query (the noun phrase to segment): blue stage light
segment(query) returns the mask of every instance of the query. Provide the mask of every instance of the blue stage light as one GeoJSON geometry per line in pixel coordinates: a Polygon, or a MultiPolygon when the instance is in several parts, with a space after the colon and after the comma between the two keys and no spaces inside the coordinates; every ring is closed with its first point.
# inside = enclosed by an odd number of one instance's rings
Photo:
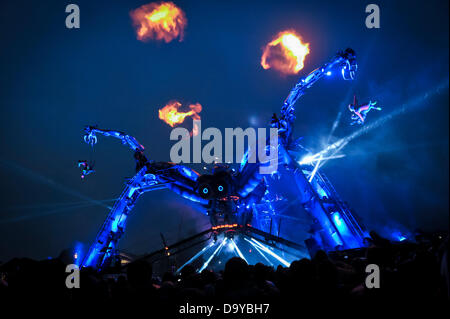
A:
{"type": "Polygon", "coordinates": [[[269,265],[274,266],[273,264],[264,254],[257,246],[252,244],[252,245],[257,251],[266,261],[269,265]]]}
{"type": "Polygon", "coordinates": [[[190,264],[202,255],[211,247],[216,243],[213,240],[210,244],[204,247],[196,254],[191,258],[176,271],[176,273],[179,273],[186,265],[190,264]]]}
{"type": "Polygon", "coordinates": [[[340,217],[339,212],[338,214],[337,212],[333,214],[333,218],[337,227],[340,227],[342,225],[342,221],[340,217]]]}
{"type": "Polygon", "coordinates": [[[216,249],[213,253],[203,265],[199,270],[198,272],[200,273],[201,272],[208,266],[211,261],[215,256],[222,248],[224,246],[228,239],[226,236],[223,241],[221,243],[216,249]]]}
{"type": "Polygon", "coordinates": [[[242,253],[239,249],[237,245],[233,239],[231,239],[231,242],[234,248],[238,254],[240,258],[241,258],[247,262],[248,265],[248,262],[242,253]]]}
{"type": "Polygon", "coordinates": [[[322,160],[322,156],[320,156],[313,170],[309,179],[310,184],[311,183],[318,170],[320,164],[322,160]]]}
{"type": "Polygon", "coordinates": [[[250,241],[245,238],[245,240],[246,240],[252,244],[253,246],[257,245],[260,249],[267,253],[276,259],[282,264],[287,267],[291,266],[290,265],[290,263],[272,251],[264,245],[258,241],[253,238],[251,238],[251,241],[250,241]]]}

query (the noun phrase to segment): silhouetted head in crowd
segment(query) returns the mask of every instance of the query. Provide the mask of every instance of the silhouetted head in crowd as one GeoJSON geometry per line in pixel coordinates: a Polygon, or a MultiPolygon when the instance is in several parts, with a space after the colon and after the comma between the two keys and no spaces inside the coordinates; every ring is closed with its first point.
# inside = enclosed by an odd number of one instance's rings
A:
{"type": "Polygon", "coordinates": [[[213,283],[216,279],[216,274],[212,271],[206,269],[202,271],[200,275],[201,275],[201,278],[204,284],[208,284],[213,283]]]}
{"type": "Polygon", "coordinates": [[[139,260],[129,264],[127,268],[127,276],[129,284],[134,288],[137,288],[151,284],[152,274],[152,266],[147,262],[143,260],[139,260]]]}
{"type": "Polygon", "coordinates": [[[166,281],[175,282],[176,280],[175,275],[171,272],[166,272],[163,274],[162,281],[163,282],[168,282],[166,281]]]}
{"type": "Polygon", "coordinates": [[[314,266],[311,260],[304,258],[302,259],[293,261],[290,266],[290,272],[295,275],[300,275],[304,276],[313,277],[314,275],[314,266]]]}
{"type": "Polygon", "coordinates": [[[268,280],[270,270],[268,267],[261,263],[258,263],[254,265],[253,270],[254,275],[256,280],[260,281],[264,280],[268,280]]]}
{"type": "Polygon", "coordinates": [[[314,257],[314,261],[319,263],[322,262],[328,262],[329,260],[328,256],[324,250],[318,250],[315,256],[314,257]]]}
{"type": "Polygon", "coordinates": [[[370,236],[372,239],[372,243],[377,246],[380,247],[386,248],[391,246],[391,242],[389,240],[382,237],[377,233],[374,231],[370,231],[370,236]]]}
{"type": "Polygon", "coordinates": [[[183,268],[179,278],[170,272],[164,274],[161,282],[157,279],[152,280],[152,266],[147,262],[141,259],[126,266],[127,277],[122,273],[113,273],[118,275],[117,280],[112,280],[112,272],[102,273],[89,267],[81,269],[81,289],[67,289],[65,283],[67,275],[65,271],[66,265],[59,259],[37,261],[25,258],[11,260],[0,267],[0,300],[4,300],[2,296],[51,300],[66,298],[70,300],[136,300],[146,305],[161,306],[166,310],[174,303],[192,302],[197,303],[230,299],[239,302],[247,298],[279,298],[297,307],[300,299],[310,305],[310,301],[326,299],[331,300],[342,297],[374,298],[379,297],[390,299],[395,298],[448,299],[450,288],[448,270],[448,236],[440,234],[430,235],[420,243],[405,242],[388,244],[384,238],[372,232],[371,245],[368,249],[349,250],[345,252],[332,252],[318,251],[312,260],[304,259],[293,261],[288,269],[279,265],[275,273],[272,267],[259,263],[253,266],[247,264],[245,260],[237,257],[228,260],[223,271],[204,270],[199,274],[191,264],[183,268]],[[365,269],[368,264],[378,264],[382,270],[381,281],[381,289],[366,289],[365,280],[367,276],[365,269]]]}
{"type": "Polygon", "coordinates": [[[224,280],[228,282],[239,282],[243,281],[248,278],[249,267],[247,263],[242,259],[238,257],[233,257],[226,263],[224,273],[224,280]]]}
{"type": "Polygon", "coordinates": [[[186,279],[192,276],[196,273],[195,268],[191,265],[186,265],[181,271],[181,277],[184,279],[186,279]]]}

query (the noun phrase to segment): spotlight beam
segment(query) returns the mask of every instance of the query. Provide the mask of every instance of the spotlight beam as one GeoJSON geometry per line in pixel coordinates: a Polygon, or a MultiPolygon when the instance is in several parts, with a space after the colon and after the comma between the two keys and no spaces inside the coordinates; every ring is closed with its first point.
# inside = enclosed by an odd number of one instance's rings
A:
{"type": "Polygon", "coordinates": [[[68,195],[76,197],[82,200],[91,202],[93,205],[97,205],[108,209],[112,209],[112,206],[107,205],[101,201],[93,199],[67,187],[64,185],[60,184],[53,180],[45,176],[39,174],[30,169],[23,167],[16,163],[11,161],[0,158],[0,165],[9,169],[15,170],[17,173],[37,182],[41,183],[52,188],[68,195]]]}
{"type": "Polygon", "coordinates": [[[253,238],[252,237],[250,242],[247,238],[244,239],[251,243],[253,242],[254,244],[258,245],[259,248],[279,261],[282,264],[287,267],[291,266],[290,265],[290,263],[285,260],[281,257],[269,249],[258,241],[253,238]]]}
{"type": "MultiPolygon", "coordinates": [[[[301,165],[304,165],[311,164],[315,162],[319,161],[319,158],[314,155],[310,156],[306,156],[299,161],[297,162],[301,165]]],[[[348,155],[342,154],[337,154],[339,155],[335,155],[327,157],[322,157],[322,161],[334,159],[337,159],[346,157],[348,155]]],[[[316,155],[318,155],[317,153],[316,155]]]]}
{"type": "Polygon", "coordinates": [[[202,255],[211,247],[214,245],[214,242],[211,242],[210,244],[204,247],[196,254],[191,258],[176,271],[176,273],[178,273],[187,265],[192,263],[193,262],[202,255]]]}
{"type": "Polygon", "coordinates": [[[45,217],[50,215],[59,214],[68,211],[76,209],[85,208],[94,205],[96,205],[91,202],[87,202],[84,204],[72,205],[72,206],[57,208],[45,211],[39,213],[35,213],[19,216],[8,218],[2,219],[0,220],[0,224],[2,224],[20,222],[33,219],[45,217]]]}
{"type": "Polygon", "coordinates": [[[232,244],[237,253],[238,253],[239,257],[243,259],[248,265],[248,262],[242,253],[239,249],[237,245],[234,240],[235,239],[231,239],[232,244]]]}
{"type": "MultiPolygon", "coordinates": [[[[372,123],[364,126],[357,130],[351,134],[339,140],[334,143],[329,145],[321,151],[311,156],[310,158],[313,159],[330,154],[329,156],[333,156],[341,150],[348,144],[353,140],[362,135],[367,133],[391,120],[397,116],[407,112],[418,108],[423,107],[425,102],[432,97],[441,93],[441,91],[448,88],[449,84],[449,80],[447,79],[440,84],[435,88],[418,96],[395,108],[395,110],[372,123]]],[[[321,166],[323,166],[326,162],[325,160],[321,166]]]]}
{"type": "Polygon", "coordinates": [[[287,267],[291,266],[289,265],[291,264],[277,254],[275,253],[271,250],[265,245],[253,238],[251,240],[255,242],[256,244],[260,246],[260,248],[264,251],[268,253],[279,261],[284,265],[287,267]]]}
{"type": "Polygon", "coordinates": [[[259,246],[257,246],[251,242],[249,242],[257,251],[266,261],[266,262],[272,266],[274,266],[272,262],[268,259],[258,247],[259,246]]]}
{"type": "MultiPolygon", "coordinates": [[[[25,210],[30,209],[48,208],[53,207],[57,208],[62,207],[69,207],[84,204],[90,203],[93,206],[92,201],[79,201],[75,202],[71,202],[51,203],[43,203],[24,205],[18,205],[7,207],[4,209],[7,211],[25,210]]],[[[105,203],[109,202],[113,202],[117,200],[117,198],[112,199],[98,200],[98,202],[102,202],[105,203]]]]}
{"type": "Polygon", "coordinates": [[[319,168],[319,166],[322,160],[322,156],[320,156],[313,170],[309,179],[309,183],[311,183],[314,178],[314,177],[317,172],[319,168]]]}
{"type": "Polygon", "coordinates": [[[226,236],[224,239],[209,258],[203,265],[199,270],[198,272],[201,273],[209,264],[222,247],[224,246],[228,238],[226,236]]]}

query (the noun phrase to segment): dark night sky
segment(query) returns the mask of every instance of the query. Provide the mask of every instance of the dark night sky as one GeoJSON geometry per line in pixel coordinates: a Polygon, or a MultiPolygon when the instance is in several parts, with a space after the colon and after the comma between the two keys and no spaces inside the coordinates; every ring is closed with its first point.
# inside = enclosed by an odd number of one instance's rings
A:
{"type": "MultiPolygon", "coordinates": [[[[128,12],[145,3],[141,1],[76,1],[81,11],[81,29],[69,30],[64,27],[66,1],[2,1],[0,7],[0,79],[1,83],[0,106],[1,133],[0,164],[1,205],[0,214],[0,261],[23,256],[38,258],[54,256],[77,241],[90,243],[108,212],[105,207],[84,204],[88,198],[100,200],[115,198],[120,194],[126,177],[132,177],[134,170],[132,154],[116,140],[102,139],[95,149],[96,173],[81,183],[76,161],[90,157],[89,147],[82,140],[82,127],[88,124],[125,131],[134,136],[146,147],[148,157],[157,160],[169,160],[169,127],[158,119],[157,110],[171,99],[178,99],[185,103],[200,102],[204,108],[201,114],[203,127],[265,126],[273,112],[277,112],[298,76],[282,76],[259,65],[262,48],[277,32],[289,28],[295,29],[310,45],[311,53],[307,58],[302,75],[323,64],[338,50],[351,46],[358,54],[360,66],[357,80],[353,84],[334,77],[321,81],[297,105],[296,135],[303,136],[306,145],[317,152],[321,149],[342,104],[347,103],[346,97],[356,92],[361,99],[378,99],[384,111],[369,114],[368,121],[374,121],[420,93],[431,90],[448,77],[448,1],[375,1],[381,7],[381,30],[365,29],[365,6],[371,2],[350,1],[174,1],[186,12],[188,24],[183,42],[160,43],[136,41],[128,12]]],[[[418,107],[397,117],[349,144],[343,152],[348,157],[328,162],[323,169],[340,193],[363,219],[368,227],[382,231],[385,227],[429,230],[448,229],[449,154],[448,88],[418,107]]],[[[140,253],[161,247],[159,232],[163,232],[170,243],[208,226],[208,220],[194,206],[166,190],[147,194],[140,199],[128,223],[128,229],[121,243],[123,250],[140,253]]],[[[346,114],[334,137],[339,138],[352,132],[346,114]]]]}

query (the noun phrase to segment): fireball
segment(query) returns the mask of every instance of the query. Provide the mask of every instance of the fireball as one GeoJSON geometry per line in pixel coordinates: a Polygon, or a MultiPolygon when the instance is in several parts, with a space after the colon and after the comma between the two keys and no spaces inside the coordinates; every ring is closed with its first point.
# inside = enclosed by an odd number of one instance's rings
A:
{"type": "Polygon", "coordinates": [[[263,54],[261,58],[261,64],[264,69],[272,68],[284,74],[297,74],[304,66],[305,57],[309,54],[309,43],[302,43],[300,36],[293,31],[281,31],[271,42],[267,44],[263,51],[263,54]]]}
{"type": "Polygon", "coordinates": [[[141,41],[153,40],[164,41],[167,43],[177,38],[181,41],[183,38],[185,28],[187,24],[187,20],[184,12],[172,2],[151,3],[146,4],[130,12],[130,14],[133,24],[136,29],[137,39],[141,41]]]}
{"type": "MultiPolygon", "coordinates": [[[[177,101],[172,101],[163,107],[164,108],[159,109],[159,118],[172,127],[173,127],[184,122],[184,121],[188,116],[195,120],[200,120],[200,116],[199,113],[201,112],[202,108],[201,104],[198,103],[189,105],[189,111],[184,112],[180,111],[182,104],[177,101]]],[[[198,134],[198,127],[194,126],[192,134],[195,136],[198,134]]]]}

